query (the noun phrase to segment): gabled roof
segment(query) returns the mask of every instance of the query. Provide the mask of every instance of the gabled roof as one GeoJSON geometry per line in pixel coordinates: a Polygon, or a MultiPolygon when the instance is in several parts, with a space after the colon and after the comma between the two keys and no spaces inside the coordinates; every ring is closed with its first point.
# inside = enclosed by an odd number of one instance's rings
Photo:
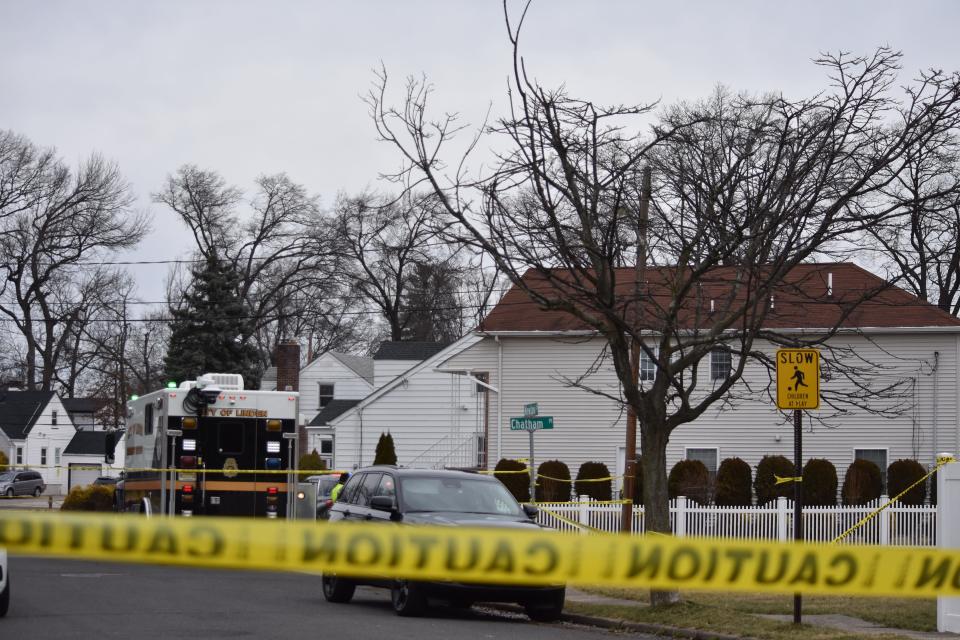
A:
{"type": "Polygon", "coordinates": [[[275,366],[271,366],[266,369],[264,373],[261,377],[261,389],[265,388],[265,384],[272,381],[274,388],[277,380],[277,369],[275,366]]]}
{"type": "Polygon", "coordinates": [[[107,431],[78,430],[64,450],[64,454],[95,454],[104,455],[107,431]]]}
{"type": "MultiPolygon", "coordinates": [[[[917,297],[852,263],[800,264],[789,272],[775,290],[773,305],[763,320],[763,327],[772,330],[841,328],[854,329],[879,328],[937,328],[960,331],[960,319],[917,297]]],[[[487,333],[510,332],[535,332],[556,333],[589,331],[593,328],[570,313],[557,310],[544,310],[517,286],[513,286],[480,324],[479,330],[487,333]]],[[[705,273],[700,288],[693,287],[677,312],[681,328],[705,327],[711,325],[710,312],[711,300],[716,300],[717,310],[721,311],[732,289],[731,285],[737,274],[736,267],[721,267],[705,273]]],[[[652,267],[647,270],[646,315],[649,330],[657,331],[657,313],[670,307],[672,286],[685,271],[674,267],[652,267]]],[[[635,268],[629,267],[615,270],[617,294],[625,301],[634,296],[635,268]]],[[[544,274],[529,269],[522,278],[531,289],[554,293],[554,284],[548,282],[544,274]]],[[[570,283],[563,295],[575,301],[578,294],[570,276],[561,272],[553,274],[570,283]]]]}
{"type": "Polygon", "coordinates": [[[347,416],[363,409],[402,384],[409,378],[424,370],[433,368],[452,356],[464,350],[483,339],[480,335],[472,332],[440,350],[430,357],[416,364],[377,389],[367,396],[353,407],[328,421],[331,425],[342,420],[347,416]]]}
{"type": "Polygon", "coordinates": [[[61,402],[65,409],[69,413],[94,413],[110,403],[109,399],[101,398],[62,398],[61,402]]]}
{"type": "Polygon", "coordinates": [[[331,351],[327,352],[366,381],[372,386],[374,383],[374,362],[372,358],[331,351]]]}
{"type": "Polygon", "coordinates": [[[359,399],[332,399],[311,421],[308,426],[325,426],[330,421],[344,413],[361,402],[359,399]]]}
{"type": "Polygon", "coordinates": [[[381,343],[373,357],[374,360],[405,360],[422,361],[435,355],[447,347],[449,343],[405,341],[387,341],[381,343]]]}
{"type": "Polygon", "coordinates": [[[45,407],[55,395],[53,391],[0,391],[0,427],[10,439],[15,440],[25,439],[36,422],[45,407]]]}

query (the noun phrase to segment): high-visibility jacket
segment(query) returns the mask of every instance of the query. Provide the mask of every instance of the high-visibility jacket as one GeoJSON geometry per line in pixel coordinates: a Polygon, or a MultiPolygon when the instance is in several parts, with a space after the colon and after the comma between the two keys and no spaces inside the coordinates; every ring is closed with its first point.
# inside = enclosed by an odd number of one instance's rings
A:
{"type": "Polygon", "coordinates": [[[337,483],[331,492],[331,500],[336,502],[340,493],[343,488],[344,484],[342,483],[337,483]]]}

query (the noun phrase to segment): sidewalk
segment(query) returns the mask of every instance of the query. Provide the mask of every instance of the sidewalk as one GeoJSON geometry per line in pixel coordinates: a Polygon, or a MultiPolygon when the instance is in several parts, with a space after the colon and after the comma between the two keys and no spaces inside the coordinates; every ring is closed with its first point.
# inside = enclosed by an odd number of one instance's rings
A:
{"type": "MultiPolygon", "coordinates": [[[[859,635],[894,635],[921,640],[960,640],[960,636],[949,633],[927,632],[887,627],[855,617],[839,614],[809,614],[803,616],[804,624],[828,628],[859,635]]],[[[566,594],[566,602],[594,605],[645,608],[649,606],[647,603],[584,592],[568,586],[566,594]]],[[[792,622],[792,615],[762,614],[746,614],[780,622],[792,622]]],[[[722,638],[721,634],[691,630],[687,637],[695,638],[705,635],[722,638]]],[[[604,621],[597,626],[609,626],[610,619],[597,617],[596,621],[604,621]]],[[[591,616],[577,615],[578,621],[583,622],[591,616]]],[[[662,631],[669,632],[674,628],[664,626],[662,631]]],[[[646,630],[655,625],[645,624],[646,630]]]]}
{"type": "Polygon", "coordinates": [[[49,502],[52,497],[52,510],[59,510],[65,498],[63,495],[41,495],[39,498],[20,496],[8,498],[0,495],[0,509],[37,510],[49,510],[51,507],[49,502]]]}

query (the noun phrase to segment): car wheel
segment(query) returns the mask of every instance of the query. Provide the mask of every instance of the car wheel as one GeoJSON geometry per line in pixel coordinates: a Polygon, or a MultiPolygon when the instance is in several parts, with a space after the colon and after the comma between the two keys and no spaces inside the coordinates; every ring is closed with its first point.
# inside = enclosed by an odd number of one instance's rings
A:
{"type": "Polygon", "coordinates": [[[564,604],[565,594],[565,590],[561,590],[557,594],[550,597],[549,599],[525,603],[524,607],[527,614],[530,619],[538,622],[555,622],[561,619],[564,604]]]}
{"type": "Polygon", "coordinates": [[[328,602],[339,603],[348,603],[352,598],[354,594],[356,586],[353,582],[331,575],[322,575],[322,588],[324,597],[328,602]]]}
{"type": "Polygon", "coordinates": [[[6,496],[9,497],[13,497],[14,495],[14,490],[13,488],[9,488],[6,492],[6,496]]]}
{"type": "Polygon", "coordinates": [[[422,615],[426,611],[427,605],[427,600],[421,588],[417,584],[404,580],[399,580],[393,583],[391,590],[391,601],[393,609],[398,615],[406,617],[413,617],[422,615]]]}
{"type": "Polygon", "coordinates": [[[4,617],[6,615],[9,608],[10,594],[10,578],[8,572],[6,585],[0,595],[0,617],[4,617]]]}
{"type": "Polygon", "coordinates": [[[35,497],[39,498],[41,496],[42,490],[40,487],[35,488],[35,489],[33,493],[34,497],[35,497]]]}

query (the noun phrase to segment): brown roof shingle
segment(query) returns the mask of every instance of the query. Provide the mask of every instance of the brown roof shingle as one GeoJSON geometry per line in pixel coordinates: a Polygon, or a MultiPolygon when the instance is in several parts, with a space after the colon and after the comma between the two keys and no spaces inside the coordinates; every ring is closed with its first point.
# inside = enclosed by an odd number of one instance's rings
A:
{"type": "MultiPolygon", "coordinates": [[[[852,263],[813,263],[796,266],[777,286],[772,306],[762,325],[768,329],[814,329],[838,326],[846,328],[947,327],[960,328],[959,319],[899,288],[886,283],[883,279],[852,263]],[[832,294],[828,295],[829,274],[832,274],[832,294]]],[[[523,331],[556,332],[590,330],[591,326],[566,311],[544,310],[522,290],[514,285],[480,324],[479,330],[487,332],[523,331]]],[[[685,292],[679,315],[679,326],[689,328],[710,326],[713,322],[710,312],[710,301],[714,299],[716,313],[722,313],[731,295],[735,267],[720,267],[700,279],[700,285],[685,292]]],[[[646,326],[654,331],[659,327],[655,317],[662,313],[674,297],[671,292],[683,279],[676,267],[648,268],[645,301],[646,326]]],[[[635,272],[632,266],[615,271],[618,300],[626,300],[633,296],[635,272]]],[[[535,290],[549,291],[552,286],[541,273],[530,269],[523,276],[524,281],[535,290]]],[[[578,295],[577,287],[571,284],[564,293],[575,300],[578,295]]]]}

